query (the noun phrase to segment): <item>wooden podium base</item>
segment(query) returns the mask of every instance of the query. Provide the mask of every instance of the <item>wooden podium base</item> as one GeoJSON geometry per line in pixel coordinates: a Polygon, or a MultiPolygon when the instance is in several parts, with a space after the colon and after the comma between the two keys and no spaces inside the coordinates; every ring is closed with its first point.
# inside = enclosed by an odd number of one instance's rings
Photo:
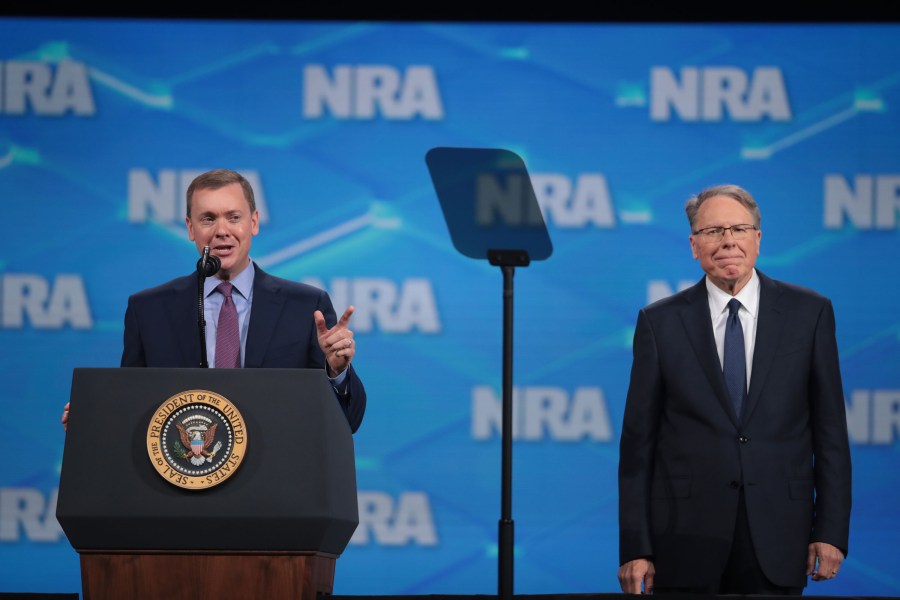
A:
{"type": "Polygon", "coordinates": [[[278,553],[212,554],[196,552],[172,553],[116,553],[102,552],[80,552],[83,600],[160,600],[251,600],[262,598],[269,600],[315,600],[318,594],[332,595],[336,556],[318,553],[278,553]]]}

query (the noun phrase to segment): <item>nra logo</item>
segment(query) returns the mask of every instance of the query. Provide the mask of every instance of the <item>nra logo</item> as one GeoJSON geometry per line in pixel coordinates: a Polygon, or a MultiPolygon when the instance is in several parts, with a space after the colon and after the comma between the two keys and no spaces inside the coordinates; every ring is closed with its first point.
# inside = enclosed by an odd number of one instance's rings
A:
{"type": "Polygon", "coordinates": [[[440,93],[433,68],[429,66],[410,66],[403,70],[388,65],[342,65],[334,67],[331,73],[324,65],[307,65],[303,72],[303,116],[307,119],[317,119],[325,116],[327,112],[336,119],[370,120],[379,116],[391,120],[408,120],[419,118],[430,120],[439,120],[445,116],[440,93]]]}
{"type": "Polygon", "coordinates": [[[358,491],[359,523],[350,541],[350,545],[369,545],[373,543],[382,546],[436,546],[439,542],[430,500],[426,492],[406,491],[395,497],[384,491],[358,491]]]}
{"type": "MultiPolygon", "coordinates": [[[[163,222],[183,226],[186,214],[186,191],[194,178],[206,171],[205,169],[195,170],[186,170],[164,169],[154,173],[146,169],[134,168],[129,170],[127,183],[128,211],[128,221],[132,223],[163,222]]],[[[254,196],[261,224],[269,222],[265,190],[258,172],[254,170],[242,170],[241,174],[248,180],[254,191],[254,196]]]]}
{"type": "Polygon", "coordinates": [[[529,214],[528,196],[522,193],[522,188],[529,183],[523,175],[513,175],[503,178],[492,175],[481,175],[477,181],[476,196],[478,200],[475,218],[479,225],[492,225],[498,222],[514,225],[539,223],[543,219],[561,229],[602,228],[611,228],[616,225],[615,206],[605,176],[600,173],[583,173],[574,178],[558,173],[534,173],[529,176],[541,214],[529,214]]]}
{"type": "Polygon", "coordinates": [[[849,223],[855,228],[865,230],[892,230],[897,228],[900,209],[900,174],[883,174],[881,175],[856,175],[852,182],[840,175],[826,175],[824,182],[824,226],[829,229],[840,229],[849,223]]]}
{"type": "Polygon", "coordinates": [[[45,543],[57,543],[63,536],[63,532],[56,518],[56,512],[58,496],[58,489],[53,489],[48,494],[37,488],[15,487],[0,487],[0,543],[18,543],[23,541],[45,543]]]}
{"type": "MultiPolygon", "coordinates": [[[[513,440],[536,442],[551,440],[561,442],[576,442],[584,439],[600,442],[612,441],[613,431],[606,400],[602,389],[598,387],[580,387],[571,392],[561,387],[541,386],[531,386],[513,389],[513,440]]],[[[499,437],[502,425],[502,400],[496,390],[488,386],[477,386],[472,389],[471,402],[471,433],[474,440],[486,440],[499,437]]]]}
{"type": "Polygon", "coordinates": [[[857,389],[852,392],[850,401],[846,407],[848,434],[852,442],[859,445],[876,445],[885,446],[895,444],[900,436],[900,389],[857,389]]]}
{"type": "Polygon", "coordinates": [[[70,60],[63,60],[56,64],[36,61],[10,61],[0,62],[0,114],[13,115],[63,116],[69,113],[78,116],[92,116],[97,112],[89,81],[88,70],[84,63],[70,60]]]}
{"type": "Polygon", "coordinates": [[[425,278],[407,278],[397,282],[386,278],[374,277],[344,278],[340,277],[330,280],[328,287],[320,278],[308,277],[303,282],[328,291],[339,314],[349,305],[354,305],[353,328],[357,333],[377,331],[393,333],[412,333],[416,331],[425,334],[436,334],[441,332],[442,326],[432,282],[425,278]]]}
{"type": "Polygon", "coordinates": [[[683,121],[694,122],[717,122],[727,119],[744,122],[761,121],[768,119],[774,121],[788,121],[793,117],[781,68],[768,66],[756,68],[750,71],[728,66],[708,67],[683,67],[678,74],[666,67],[652,67],[651,72],[651,120],[656,121],[670,121],[674,114],[683,121]]]}
{"type": "Polygon", "coordinates": [[[62,329],[66,327],[81,330],[92,328],[93,322],[82,276],[74,274],[59,274],[50,279],[37,274],[4,273],[0,277],[0,326],[4,329],[24,329],[28,323],[35,329],[62,329]]]}

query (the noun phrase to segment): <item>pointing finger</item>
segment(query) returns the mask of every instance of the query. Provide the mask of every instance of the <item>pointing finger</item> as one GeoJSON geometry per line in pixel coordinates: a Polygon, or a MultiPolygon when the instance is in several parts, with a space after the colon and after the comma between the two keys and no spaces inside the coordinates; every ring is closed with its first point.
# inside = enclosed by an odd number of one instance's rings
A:
{"type": "Polygon", "coordinates": [[[344,312],[341,317],[337,324],[338,327],[342,328],[346,328],[349,322],[350,318],[354,311],[354,306],[350,305],[344,312]]]}

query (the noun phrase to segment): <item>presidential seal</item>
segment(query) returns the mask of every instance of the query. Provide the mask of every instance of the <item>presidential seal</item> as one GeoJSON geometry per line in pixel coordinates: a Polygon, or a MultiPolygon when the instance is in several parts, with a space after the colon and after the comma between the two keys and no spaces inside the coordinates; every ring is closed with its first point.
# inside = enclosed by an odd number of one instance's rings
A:
{"type": "Polygon", "coordinates": [[[243,419],[239,411],[232,402],[217,393],[205,390],[190,390],[174,395],[163,402],[154,414],[149,425],[147,435],[147,448],[150,459],[157,472],[167,481],[174,485],[191,490],[207,489],[223,482],[235,473],[244,459],[247,445],[247,436],[243,419]]]}

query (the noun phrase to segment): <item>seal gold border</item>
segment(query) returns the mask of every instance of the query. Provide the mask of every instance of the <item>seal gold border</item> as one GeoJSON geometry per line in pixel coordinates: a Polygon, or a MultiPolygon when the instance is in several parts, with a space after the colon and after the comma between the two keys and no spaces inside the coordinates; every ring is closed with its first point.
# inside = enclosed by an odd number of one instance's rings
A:
{"type": "Polygon", "coordinates": [[[147,432],[147,449],[150,460],[155,469],[163,479],[176,486],[192,490],[208,489],[221,483],[229,478],[238,470],[246,454],[247,444],[247,434],[243,418],[240,412],[232,402],[220,394],[206,390],[187,390],[174,395],[161,404],[152,416],[147,432]],[[175,415],[190,409],[207,410],[223,419],[229,431],[231,444],[230,454],[215,468],[196,473],[187,472],[174,466],[168,452],[164,445],[167,431],[175,415]]]}

